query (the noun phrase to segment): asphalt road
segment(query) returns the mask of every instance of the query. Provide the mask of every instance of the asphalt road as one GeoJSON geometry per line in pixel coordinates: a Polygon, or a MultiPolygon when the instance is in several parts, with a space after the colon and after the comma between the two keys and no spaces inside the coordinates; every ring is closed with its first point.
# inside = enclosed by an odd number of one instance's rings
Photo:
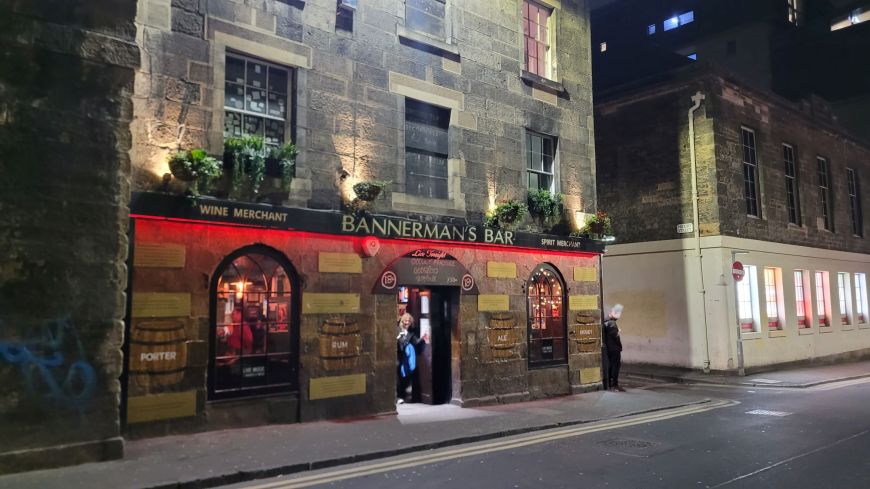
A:
{"type": "Polygon", "coordinates": [[[287,489],[298,487],[361,488],[570,488],[805,488],[870,489],[870,378],[804,389],[663,386],[647,387],[662,390],[692,390],[721,401],[702,408],[695,407],[536,433],[301,474],[294,476],[229,486],[234,488],[287,489]]]}

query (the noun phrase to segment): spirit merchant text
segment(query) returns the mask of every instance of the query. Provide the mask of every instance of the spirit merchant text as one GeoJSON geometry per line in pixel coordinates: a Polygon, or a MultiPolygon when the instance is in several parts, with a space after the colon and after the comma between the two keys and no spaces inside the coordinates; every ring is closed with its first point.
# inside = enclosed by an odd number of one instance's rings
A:
{"type": "Polygon", "coordinates": [[[364,234],[388,238],[406,238],[429,239],[514,245],[514,232],[487,228],[480,229],[474,226],[457,226],[439,223],[427,223],[387,217],[358,217],[347,215],[342,217],[341,229],[343,233],[364,234]]]}

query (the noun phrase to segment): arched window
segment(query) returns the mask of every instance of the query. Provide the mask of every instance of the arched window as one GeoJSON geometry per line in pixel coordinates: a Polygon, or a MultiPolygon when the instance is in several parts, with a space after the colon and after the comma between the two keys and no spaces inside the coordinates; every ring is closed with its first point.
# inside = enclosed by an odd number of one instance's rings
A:
{"type": "Polygon", "coordinates": [[[566,329],[564,283],[558,271],[549,264],[541,264],[533,272],[528,283],[528,353],[530,366],[539,366],[566,363],[567,359],[566,329]]]}
{"type": "Polygon", "coordinates": [[[212,286],[211,354],[208,384],[210,399],[217,399],[297,390],[298,353],[297,284],[295,272],[287,259],[275,250],[262,246],[254,246],[240,250],[226,258],[219,267],[212,286]]]}

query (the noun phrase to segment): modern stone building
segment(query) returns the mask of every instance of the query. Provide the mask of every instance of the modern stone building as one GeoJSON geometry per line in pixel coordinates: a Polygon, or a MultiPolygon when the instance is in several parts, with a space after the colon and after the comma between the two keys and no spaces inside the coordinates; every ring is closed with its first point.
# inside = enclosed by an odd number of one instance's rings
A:
{"type": "Polygon", "coordinates": [[[621,327],[627,362],[737,372],[793,362],[826,361],[867,356],[870,351],[867,280],[870,269],[870,244],[867,240],[866,194],[860,190],[870,177],[870,146],[845,134],[819,99],[795,104],[768,92],[752,89],[702,63],[628,83],[596,95],[596,132],[599,206],[612,214],[619,244],[608,246],[604,261],[605,301],[625,304],[621,327]],[[743,280],[736,281],[731,272],[735,261],[743,265],[743,280]]]}
{"type": "MultiPolygon", "coordinates": [[[[517,401],[595,389],[600,385],[598,328],[600,318],[599,243],[570,235],[595,208],[595,192],[588,7],[583,0],[446,0],[257,0],[139,0],[137,37],[143,53],[134,93],[131,307],[129,311],[122,413],[124,430],[132,436],[396,412],[396,338],[398,317],[409,312],[427,344],[419,356],[419,390],[424,403],[453,403],[465,406],[517,401]],[[298,152],[291,186],[269,170],[256,197],[218,191],[197,198],[181,195],[187,184],[171,176],[167,158],[179,151],[201,148],[220,158],[245,134],[263,137],[268,150],[293,141],[298,152]],[[549,224],[543,217],[511,223],[508,215],[483,225],[488,213],[517,210],[504,202],[525,203],[530,190],[565,194],[561,211],[549,224]]],[[[236,160],[242,180],[257,172],[236,160]]]]}

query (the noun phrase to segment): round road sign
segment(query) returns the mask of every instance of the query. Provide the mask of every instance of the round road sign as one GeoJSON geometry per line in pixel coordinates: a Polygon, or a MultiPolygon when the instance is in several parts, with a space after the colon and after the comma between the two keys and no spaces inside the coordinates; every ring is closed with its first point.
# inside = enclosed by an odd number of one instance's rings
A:
{"type": "Polygon", "coordinates": [[[735,281],[739,282],[744,278],[745,274],[744,268],[743,264],[739,261],[735,261],[732,265],[732,275],[735,281]]]}

